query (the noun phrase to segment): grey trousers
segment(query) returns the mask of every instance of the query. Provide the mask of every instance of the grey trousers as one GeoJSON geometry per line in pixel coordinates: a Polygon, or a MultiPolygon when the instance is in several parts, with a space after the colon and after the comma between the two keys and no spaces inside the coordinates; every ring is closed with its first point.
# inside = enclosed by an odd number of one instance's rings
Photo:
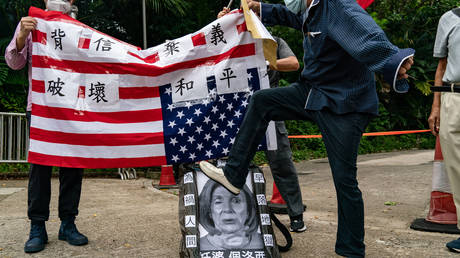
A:
{"type": "Polygon", "coordinates": [[[278,150],[265,151],[275,183],[282,197],[286,202],[289,216],[292,218],[303,214],[303,207],[301,191],[299,185],[297,172],[292,160],[292,153],[288,136],[284,121],[275,121],[277,141],[278,150]]]}

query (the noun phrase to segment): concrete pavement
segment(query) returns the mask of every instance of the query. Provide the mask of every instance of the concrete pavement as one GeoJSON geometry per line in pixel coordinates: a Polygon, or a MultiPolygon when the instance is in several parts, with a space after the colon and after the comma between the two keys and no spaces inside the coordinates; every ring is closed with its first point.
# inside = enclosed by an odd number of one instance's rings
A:
{"type": "MultiPolygon", "coordinates": [[[[58,181],[54,178],[52,183],[51,216],[47,224],[49,243],[44,251],[31,255],[23,253],[23,246],[28,237],[29,223],[26,213],[27,193],[27,180],[0,180],[0,257],[178,257],[180,234],[177,211],[178,197],[172,193],[159,191],[151,187],[152,181],[148,179],[141,179],[126,181],[115,179],[102,179],[84,178],[83,188],[77,225],[80,231],[88,236],[90,243],[82,247],[71,246],[56,238],[60,223],[57,214],[57,203],[58,181]]],[[[360,156],[358,166],[359,180],[365,203],[366,251],[368,257],[450,257],[456,256],[445,249],[445,243],[460,236],[454,235],[413,231],[408,227],[413,219],[427,216],[431,186],[433,151],[406,151],[360,156]],[[396,206],[385,206],[386,201],[396,202],[396,206]]],[[[304,217],[308,227],[306,232],[293,235],[294,243],[292,248],[288,253],[284,253],[282,257],[335,257],[334,248],[337,220],[335,192],[327,158],[297,163],[303,199],[308,207],[304,217]]],[[[267,180],[267,195],[271,195],[273,181],[268,167],[264,169],[267,180]]],[[[284,214],[280,219],[288,225],[288,217],[284,214]]]]}

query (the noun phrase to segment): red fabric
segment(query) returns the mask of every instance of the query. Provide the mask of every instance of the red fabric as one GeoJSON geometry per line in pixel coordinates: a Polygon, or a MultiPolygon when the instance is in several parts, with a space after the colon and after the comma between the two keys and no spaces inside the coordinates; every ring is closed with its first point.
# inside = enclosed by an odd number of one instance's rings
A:
{"type": "Polygon", "coordinates": [[[244,32],[247,31],[247,26],[245,21],[244,23],[240,24],[237,25],[237,30],[239,34],[244,32]]]}
{"type": "Polygon", "coordinates": [[[194,46],[206,45],[206,40],[205,36],[203,32],[200,33],[196,35],[192,36],[192,41],[194,46]]]}
{"type": "Polygon", "coordinates": [[[46,164],[52,166],[77,168],[75,167],[94,168],[100,168],[102,163],[105,168],[118,168],[125,167],[127,163],[132,167],[148,167],[153,165],[151,164],[166,164],[166,157],[164,156],[143,157],[139,158],[86,158],[78,157],[62,156],[58,156],[43,154],[35,152],[29,151],[29,160],[34,161],[34,164],[46,164]]]}
{"type": "Polygon", "coordinates": [[[135,57],[139,59],[145,61],[143,62],[149,63],[151,64],[156,62],[159,61],[159,57],[158,53],[155,53],[151,55],[144,58],[143,58],[136,54],[129,51],[127,53],[130,55],[135,57]]]}
{"type": "Polygon", "coordinates": [[[38,30],[36,30],[36,32],[32,34],[32,41],[35,42],[42,43],[40,44],[46,45],[47,43],[47,34],[38,30]]]}
{"type": "Polygon", "coordinates": [[[30,128],[30,138],[34,140],[49,142],[53,143],[68,144],[91,146],[109,146],[132,145],[162,144],[164,143],[163,133],[141,133],[107,134],[83,134],[59,132],[55,131],[50,131],[33,127],[30,128]]]}
{"type": "Polygon", "coordinates": [[[128,74],[142,76],[158,76],[180,70],[185,69],[193,68],[204,65],[212,66],[226,59],[244,57],[255,55],[256,52],[254,43],[238,45],[221,54],[177,63],[167,66],[163,68],[151,66],[139,63],[116,63],[90,62],[75,60],[61,60],[46,56],[32,55],[32,66],[35,68],[52,68],[58,70],[63,70],[68,72],[94,74],[128,74]]]}
{"type": "Polygon", "coordinates": [[[84,86],[79,86],[78,97],[79,98],[84,99],[85,97],[85,91],[86,87],[84,86]]]}
{"type": "Polygon", "coordinates": [[[143,110],[122,111],[114,112],[101,112],[85,111],[85,116],[76,115],[74,109],[69,108],[65,108],[45,106],[33,103],[33,112],[34,116],[62,120],[70,120],[84,122],[92,122],[115,123],[142,123],[158,121],[162,121],[162,112],[160,108],[155,109],[143,110]]]}
{"type": "Polygon", "coordinates": [[[152,98],[156,98],[160,97],[159,88],[157,87],[119,87],[119,98],[122,99],[137,99],[152,98]]]}
{"type": "Polygon", "coordinates": [[[373,0],[357,0],[358,4],[363,8],[365,9],[369,6],[375,1],[373,0]]]}
{"type": "Polygon", "coordinates": [[[45,93],[45,82],[40,80],[33,80],[31,81],[32,83],[32,91],[40,93],[45,93]]]}
{"type": "Polygon", "coordinates": [[[90,44],[91,40],[90,38],[79,38],[78,48],[85,49],[89,49],[90,44]]]}

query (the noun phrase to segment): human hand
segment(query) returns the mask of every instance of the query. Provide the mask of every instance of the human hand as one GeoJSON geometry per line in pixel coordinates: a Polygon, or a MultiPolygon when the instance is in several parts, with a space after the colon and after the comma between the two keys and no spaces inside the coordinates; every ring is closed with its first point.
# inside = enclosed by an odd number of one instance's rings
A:
{"type": "Polygon", "coordinates": [[[428,119],[429,126],[431,131],[433,135],[437,136],[439,134],[440,120],[440,108],[435,106],[436,107],[432,107],[431,113],[428,119]]]}
{"type": "Polygon", "coordinates": [[[25,45],[26,40],[31,31],[36,29],[37,21],[35,18],[29,16],[21,18],[20,25],[20,29],[16,39],[16,44],[19,51],[23,49],[25,45]]]}
{"type": "Polygon", "coordinates": [[[217,18],[220,18],[224,16],[230,12],[230,8],[224,7],[222,11],[219,12],[217,18]]]}
{"type": "Polygon", "coordinates": [[[260,2],[252,0],[246,0],[249,8],[251,10],[258,15],[260,15],[260,6],[261,6],[260,2]]]}
{"type": "Polygon", "coordinates": [[[397,80],[398,79],[406,79],[410,76],[407,73],[408,70],[410,70],[412,65],[413,65],[414,61],[413,62],[413,57],[409,57],[411,58],[406,59],[401,66],[398,72],[397,80]]]}
{"type": "Polygon", "coordinates": [[[27,37],[31,31],[36,29],[37,21],[35,18],[28,16],[26,17],[21,18],[20,25],[20,30],[18,36],[18,37],[23,38],[27,38],[27,37]]]}

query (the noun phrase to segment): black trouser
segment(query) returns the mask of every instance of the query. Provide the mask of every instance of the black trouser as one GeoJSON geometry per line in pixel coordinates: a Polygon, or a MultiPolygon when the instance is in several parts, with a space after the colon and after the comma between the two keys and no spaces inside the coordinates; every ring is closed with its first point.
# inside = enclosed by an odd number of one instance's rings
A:
{"type": "Polygon", "coordinates": [[[300,120],[307,120],[314,121],[320,129],[327,152],[337,195],[338,213],[338,226],[336,246],[336,254],[349,257],[364,256],[365,252],[364,237],[364,206],[361,192],[358,186],[356,164],[359,145],[363,133],[371,118],[370,114],[356,113],[336,114],[326,109],[316,111],[304,109],[308,96],[309,85],[295,83],[287,87],[268,89],[257,91],[252,97],[239,131],[229,154],[224,170],[225,175],[232,185],[241,189],[245,183],[248,172],[248,166],[265,134],[269,121],[300,120]]]}
{"type": "MultiPolygon", "coordinates": [[[[35,164],[31,164],[29,172],[28,197],[28,216],[30,220],[45,221],[49,219],[49,206],[51,194],[51,176],[52,168],[53,167],[35,164]]],[[[83,173],[83,169],[79,168],[71,168],[61,167],[59,170],[59,179],[60,183],[59,194],[59,218],[63,220],[74,217],[78,214],[78,209],[80,198],[83,173]]],[[[27,112],[28,123],[30,129],[30,112],[27,112]]]]}

